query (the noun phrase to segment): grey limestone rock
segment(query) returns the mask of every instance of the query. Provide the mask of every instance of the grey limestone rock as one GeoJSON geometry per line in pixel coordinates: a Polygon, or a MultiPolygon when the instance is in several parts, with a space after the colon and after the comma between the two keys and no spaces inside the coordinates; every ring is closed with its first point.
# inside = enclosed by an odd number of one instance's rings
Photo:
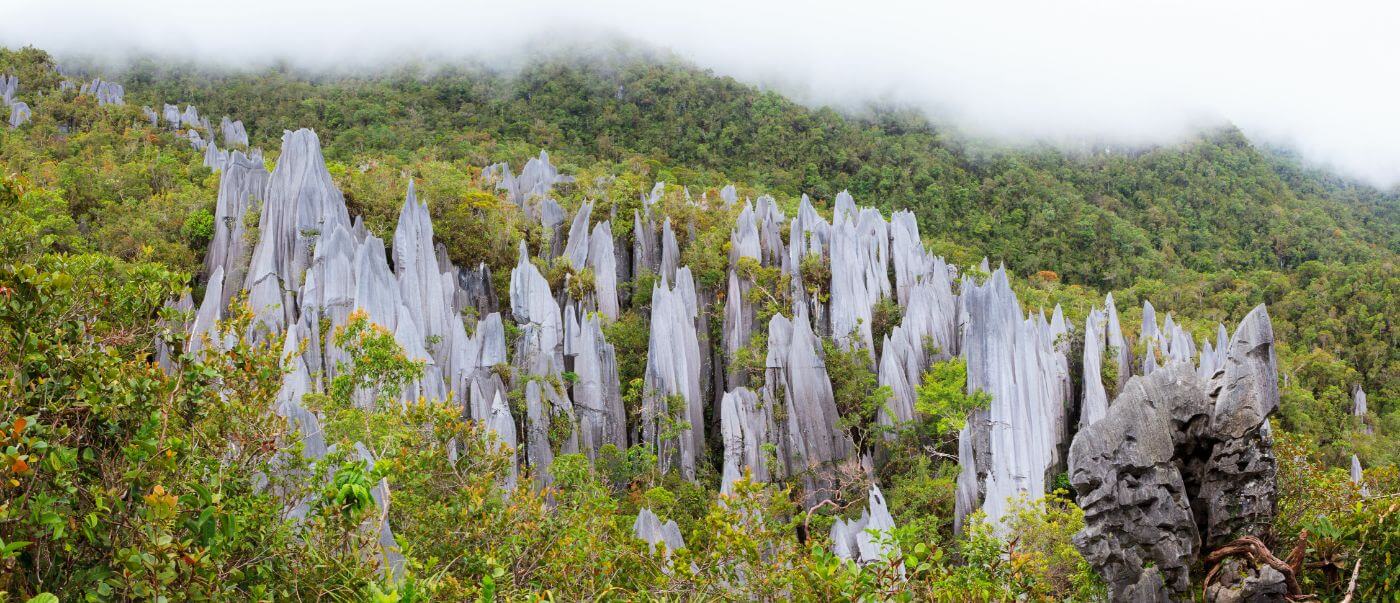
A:
{"type": "Polygon", "coordinates": [[[498,439],[499,444],[508,448],[511,460],[508,466],[506,480],[503,486],[507,494],[515,489],[518,477],[517,470],[517,451],[518,444],[515,421],[501,391],[497,390],[492,397],[489,413],[485,419],[487,427],[498,439]]]}
{"type": "Polygon", "coordinates": [[[210,277],[205,289],[205,296],[191,324],[189,338],[186,348],[187,353],[194,354],[205,348],[208,342],[219,346],[217,323],[223,319],[223,307],[222,301],[225,282],[223,267],[217,267],[210,277]]]}
{"type": "Polygon", "coordinates": [[[883,495],[878,486],[872,486],[869,492],[867,506],[858,519],[848,521],[838,518],[831,528],[830,535],[834,554],[840,558],[864,564],[874,563],[888,560],[898,555],[898,548],[893,541],[894,520],[889,511],[883,495]]]}
{"type": "Polygon", "coordinates": [[[1363,470],[1358,457],[1353,454],[1351,458],[1350,471],[1350,478],[1353,484],[1356,485],[1363,496],[1368,496],[1367,488],[1364,483],[1364,477],[1363,470]]]}
{"type": "Polygon", "coordinates": [[[587,254],[587,266],[593,271],[594,285],[593,293],[598,311],[610,321],[616,320],[621,313],[618,292],[618,265],[610,221],[604,221],[595,225],[590,236],[587,254]]]}
{"type": "Polygon", "coordinates": [[[89,84],[84,84],[80,91],[81,94],[89,94],[93,96],[97,99],[99,106],[111,104],[114,105],[124,105],[124,90],[122,86],[114,82],[110,82],[99,79],[94,79],[89,84]]]}
{"type": "Polygon", "coordinates": [[[1094,307],[1086,319],[1082,362],[1083,372],[1082,384],[1083,392],[1081,406],[1080,427],[1087,426],[1100,419],[1106,414],[1108,406],[1108,395],[1102,377],[1102,366],[1106,344],[1107,319],[1103,312],[1094,307]]]}
{"type": "Polygon", "coordinates": [[[220,130],[224,143],[225,147],[249,147],[249,142],[248,135],[244,126],[240,120],[230,120],[229,116],[224,116],[221,121],[220,126],[220,130]]]}
{"type": "Polygon", "coordinates": [[[250,259],[251,253],[247,230],[251,216],[261,211],[261,201],[268,179],[268,174],[261,162],[250,161],[241,151],[234,151],[229,157],[220,176],[219,190],[215,211],[214,233],[205,261],[205,272],[210,275],[216,267],[222,267],[229,282],[236,285],[223,290],[222,307],[227,308],[232,299],[243,286],[250,259]]]}
{"type": "MultiPolygon", "coordinates": [[[[1047,481],[1061,461],[1058,453],[1068,434],[1066,418],[1068,366],[1063,348],[1055,343],[1064,326],[1046,321],[1042,314],[1024,318],[1004,270],[999,268],[980,286],[965,276],[959,299],[963,324],[962,353],[967,362],[968,391],[984,391],[992,398],[988,408],[974,412],[968,422],[971,458],[961,458],[960,462],[975,466],[975,488],[988,521],[997,526],[1009,509],[1010,501],[1023,495],[1036,498],[1045,492],[1047,481]]],[[[960,497],[955,520],[960,529],[961,518],[975,509],[960,497]]],[[[972,491],[972,484],[960,484],[960,491],[972,491]]]]}
{"type": "Polygon", "coordinates": [[[179,129],[181,122],[181,113],[177,105],[163,104],[162,117],[171,129],[179,129]]]}
{"type": "Polygon", "coordinates": [[[567,243],[564,249],[563,257],[568,261],[571,266],[577,269],[585,268],[589,250],[589,222],[593,207],[593,202],[585,201],[575,215],[568,234],[567,243]]]}
{"type": "Polygon", "coordinates": [[[1225,352],[1223,371],[1207,386],[1214,400],[1211,422],[1212,434],[1216,441],[1204,473],[1200,496],[1207,505],[1205,537],[1208,547],[1214,548],[1239,536],[1263,534],[1272,523],[1276,509],[1277,463],[1272,451],[1272,433],[1267,419],[1278,407],[1277,369],[1272,325],[1265,307],[1261,304],[1249,313],[1237,328],[1225,352]]]}
{"type": "Polygon", "coordinates": [[[648,543],[650,551],[654,554],[658,545],[662,545],[664,554],[669,558],[671,552],[679,550],[685,547],[683,538],[675,521],[671,520],[664,523],[648,508],[642,508],[639,512],[633,526],[634,536],[648,543]]]}
{"type": "Polygon", "coordinates": [[[160,114],[150,107],[148,106],[143,106],[142,109],[143,116],[149,121],[152,127],[159,127],[160,114]]]}
{"type": "Polygon", "coordinates": [[[1268,603],[1286,600],[1289,593],[1285,576],[1281,572],[1266,564],[1252,564],[1242,558],[1231,558],[1222,562],[1215,581],[1211,583],[1205,595],[1206,600],[1212,603],[1268,603]]]}
{"type": "Polygon", "coordinates": [[[179,123],[180,127],[193,129],[201,127],[201,122],[199,114],[197,110],[193,105],[187,104],[185,110],[180,114],[179,123]]]}
{"type": "Polygon", "coordinates": [[[592,460],[603,445],[612,444],[622,451],[627,448],[627,434],[626,413],[622,401],[614,346],[606,341],[601,328],[601,322],[597,314],[589,314],[581,320],[575,346],[574,369],[577,379],[573,386],[573,401],[578,420],[579,444],[581,450],[592,460]]]}
{"type": "Polygon", "coordinates": [[[662,472],[676,468],[685,479],[694,479],[696,463],[705,446],[700,343],[696,328],[697,301],[689,267],[676,270],[676,283],[672,287],[663,276],[653,287],[651,326],[645,375],[642,415],[642,435],[645,442],[657,452],[662,472]],[[662,437],[676,427],[682,427],[674,438],[662,437]]]}
{"type": "Polygon", "coordinates": [[[8,106],[14,102],[19,86],[19,81],[17,76],[11,75],[0,74],[0,105],[8,106]]]}
{"type": "Polygon", "coordinates": [[[751,480],[756,483],[766,483],[772,480],[774,472],[770,470],[767,455],[764,450],[764,444],[774,443],[775,431],[771,410],[767,405],[761,404],[757,394],[745,387],[739,387],[724,394],[721,403],[721,432],[724,449],[724,455],[721,479],[721,493],[728,494],[733,491],[733,484],[749,472],[751,480]]]}
{"type": "Polygon", "coordinates": [[[736,188],[731,183],[721,189],[720,196],[726,209],[731,207],[738,202],[738,196],[736,188]]]}
{"type": "Polygon", "coordinates": [[[26,103],[18,101],[14,101],[10,106],[10,114],[7,122],[11,128],[17,128],[29,122],[31,118],[31,111],[26,103]]]}
{"type": "Polygon", "coordinates": [[[1190,378],[1187,388],[1200,387],[1189,367],[1179,365],[1184,371],[1157,371],[1151,376],[1134,378],[1103,418],[1083,428],[1075,438],[1069,453],[1069,476],[1085,514],[1086,528],[1073,538],[1076,546],[1108,584],[1112,600],[1166,600],[1166,593],[1183,594],[1190,585],[1189,572],[1200,546],[1198,529],[1194,519],[1187,487],[1176,464],[1172,423],[1160,408],[1178,404],[1169,397],[1182,389],[1174,381],[1183,376],[1190,378]]]}
{"type": "Polygon", "coordinates": [[[350,227],[350,222],[343,198],[326,169],[317,137],[311,130],[303,129],[295,132],[286,132],[283,137],[283,150],[267,184],[259,226],[260,236],[253,253],[245,287],[258,322],[269,332],[278,333],[299,314],[296,292],[301,288],[303,278],[311,264],[312,254],[321,233],[333,231],[336,226],[350,227]]]}
{"type": "Polygon", "coordinates": [[[779,428],[778,447],[784,468],[782,477],[800,477],[804,486],[804,499],[808,507],[831,497],[837,485],[835,464],[850,457],[853,447],[848,434],[838,427],[839,416],[824,361],[818,352],[819,341],[805,315],[799,314],[793,321],[776,314],[769,323],[769,346],[766,361],[766,375],[763,400],[777,416],[780,407],[784,418],[779,428]]]}

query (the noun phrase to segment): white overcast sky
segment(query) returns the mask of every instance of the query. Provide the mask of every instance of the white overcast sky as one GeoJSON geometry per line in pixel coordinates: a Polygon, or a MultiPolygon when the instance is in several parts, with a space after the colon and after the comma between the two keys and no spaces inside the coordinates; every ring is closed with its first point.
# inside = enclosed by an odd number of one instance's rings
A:
{"type": "Polygon", "coordinates": [[[1005,141],[1086,140],[1127,144],[1166,143],[1203,126],[1232,121],[1257,141],[1294,148],[1312,161],[1385,187],[1400,184],[1400,2],[1059,0],[950,2],[697,0],[516,1],[380,0],[237,0],[230,2],[115,0],[0,0],[0,45],[33,44],[62,56],[80,53],[118,60],[132,50],[241,65],[288,59],[308,66],[353,65],[428,55],[500,61],[554,41],[623,38],[671,50],[701,66],[754,83],[776,87],[809,102],[854,106],[869,100],[908,102],[972,134],[1005,141]]]}

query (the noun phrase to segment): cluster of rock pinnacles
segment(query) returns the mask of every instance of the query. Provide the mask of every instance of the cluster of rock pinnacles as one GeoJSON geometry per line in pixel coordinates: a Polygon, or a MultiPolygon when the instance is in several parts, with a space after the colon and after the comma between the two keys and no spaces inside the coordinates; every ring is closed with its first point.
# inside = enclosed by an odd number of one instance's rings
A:
{"type": "MultiPolygon", "coordinates": [[[[1273,333],[1266,309],[1257,306],[1230,335],[1223,326],[1200,347],[1169,315],[1162,326],[1147,303],[1134,358],[1111,294],[1085,320],[1080,376],[1072,375],[1070,326],[1061,311],[1024,313],[1002,268],[961,271],[923,248],[914,213],[898,210],[889,219],[842,192],[828,222],[804,196],[795,216],[787,217],[772,197],[741,201],[733,186],[689,204],[740,210],[731,234],[729,278],[718,290],[702,288],[682,260],[682,239],[658,208],[666,187],[659,182],[632,216],[597,215],[587,202],[570,217],[551,192],[573,178],[559,173],[543,152],[516,175],[506,163],[487,166],[482,176],[550,234],[546,248],[530,251],[522,241],[506,297],[498,299],[488,266],[458,267],[449,259],[411,182],[389,245],[351,216],[325,165],[317,136],[311,130],[285,131],[275,168],[269,173],[241,123],[224,118],[217,130],[191,106],[164,105],[162,112],[142,108],[151,127],[167,126],[204,154],[205,165],[220,173],[215,232],[204,264],[204,298],[197,308],[188,294],[169,305],[194,314],[186,324],[165,326],[189,333],[183,351],[157,340],[157,361],[172,369],[183,354],[226,344],[216,326],[242,291],[256,315],[247,336],[259,341],[284,336],[286,372],[275,410],[293,425],[305,457],[314,462],[330,454],[317,414],[301,405],[302,395],[323,390],[351,358],[328,335],[358,310],[389,331],[408,356],[425,364],[423,375],[399,393],[402,400],[453,400],[509,447],[516,459],[504,486],[513,490],[518,469],[528,470],[536,488],[550,484],[549,466],[556,454],[581,453],[592,459],[603,446],[648,445],[663,468],[693,480],[707,456],[705,429],[719,428],[721,491],[727,495],[744,476],[756,482],[793,481],[809,506],[830,499],[849,477],[837,465],[870,466],[872,450],[860,450],[842,428],[820,341],[822,336],[867,351],[880,383],[893,393],[876,420],[888,426],[915,419],[915,390],[930,364],[960,356],[967,362],[968,388],[990,394],[990,407],[975,412],[960,435],[956,522],[960,526],[975,511],[997,526],[1017,497],[1038,497],[1066,469],[1088,524],[1074,542],[1108,583],[1113,600],[1166,600],[1186,594],[1190,567],[1204,551],[1243,535],[1263,535],[1274,514],[1276,468],[1267,418],[1278,406],[1273,333]],[[647,312],[651,323],[641,421],[629,422],[622,400],[616,353],[602,329],[630,305],[619,288],[644,274],[656,275],[647,312]],[[756,285],[737,267],[746,259],[780,271],[793,299],[790,310],[760,325],[748,292],[756,285]],[[594,286],[579,299],[552,288],[531,257],[592,270],[594,286]],[[760,332],[768,337],[762,386],[755,389],[729,361],[760,332]],[[902,322],[876,342],[871,328],[875,305],[888,297],[902,307],[902,322]],[[831,269],[827,296],[810,294],[798,265],[814,255],[831,269]],[[720,336],[712,338],[705,307],[724,299],[720,336]],[[516,416],[506,399],[515,387],[523,392],[525,417],[516,416]],[[553,421],[571,422],[565,441],[550,441],[553,421]],[[613,235],[614,220],[631,218],[630,235],[613,235]],[[505,322],[520,332],[507,350],[505,322]],[[1113,364],[1114,383],[1103,382],[1104,363],[1113,364]],[[468,330],[467,313],[480,317],[468,330]]],[[[878,534],[895,526],[882,492],[872,484],[864,514],[832,525],[832,547],[839,556],[861,562],[885,560],[898,551],[878,534]]],[[[1212,599],[1282,592],[1282,577],[1268,567],[1240,566],[1235,588],[1212,588],[1212,599]]],[[[382,480],[373,493],[381,511],[363,527],[378,536],[386,571],[398,573],[403,563],[388,521],[389,483],[382,480]]],[[[685,546],[677,525],[643,508],[633,527],[638,538],[669,551],[685,546]]],[[[122,104],[122,86],[97,80],[82,87],[104,104],[122,104]]],[[[17,81],[0,79],[15,127],[17,81]]],[[[356,442],[354,456],[373,463],[373,452],[356,442]]],[[[356,391],[356,403],[371,404],[378,392],[356,391]]],[[[301,500],[289,513],[303,518],[311,501],[301,500]]],[[[1364,393],[1357,392],[1357,415],[1364,414],[1364,393]]]]}

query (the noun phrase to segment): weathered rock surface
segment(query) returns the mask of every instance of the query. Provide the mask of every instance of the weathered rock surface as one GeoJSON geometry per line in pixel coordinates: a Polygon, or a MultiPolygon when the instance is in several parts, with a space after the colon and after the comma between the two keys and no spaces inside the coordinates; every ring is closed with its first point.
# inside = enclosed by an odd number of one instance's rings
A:
{"type": "Polygon", "coordinates": [[[205,272],[210,275],[215,268],[222,267],[228,281],[237,285],[225,289],[220,303],[226,309],[245,281],[251,254],[248,229],[252,213],[261,211],[262,198],[269,177],[262,163],[250,160],[241,151],[235,151],[229,157],[220,177],[219,190],[215,211],[214,233],[205,260],[205,272]]]}
{"type": "Polygon", "coordinates": [[[29,122],[31,118],[31,111],[26,103],[18,101],[14,101],[10,106],[10,113],[7,122],[11,128],[17,128],[29,122]]]}
{"type": "MultiPolygon", "coordinates": [[[[967,383],[969,391],[985,391],[991,398],[989,408],[973,412],[965,429],[970,446],[960,450],[960,464],[974,467],[975,498],[958,498],[955,525],[960,529],[962,519],[979,505],[990,522],[997,526],[1008,510],[1009,501],[1020,496],[1038,497],[1046,491],[1046,482],[1060,461],[1059,450],[1067,437],[1068,367],[1063,348],[1055,344],[1065,327],[1046,321],[1043,314],[1024,317],[1004,270],[999,268],[980,286],[965,276],[959,301],[963,327],[962,351],[967,363],[967,383]]],[[[960,492],[971,493],[973,484],[965,483],[970,474],[960,475],[960,492]]]]}
{"type": "Polygon", "coordinates": [[[733,491],[733,484],[743,478],[746,472],[754,483],[766,483],[772,480],[774,473],[769,466],[769,458],[764,449],[765,444],[774,443],[775,431],[771,410],[767,405],[761,404],[757,394],[747,388],[739,387],[724,394],[721,404],[721,432],[724,449],[724,455],[721,479],[721,493],[728,494],[733,491]]]}
{"type": "Polygon", "coordinates": [[[225,147],[243,147],[245,148],[249,146],[249,139],[245,128],[241,120],[230,120],[229,116],[224,116],[221,121],[220,128],[225,147]]]}
{"type": "Polygon", "coordinates": [[[1222,562],[1215,581],[1211,583],[1206,593],[1206,600],[1215,603],[1268,603],[1286,600],[1288,593],[1286,578],[1281,572],[1266,564],[1253,565],[1241,558],[1231,558],[1222,562]]]}
{"type": "Polygon", "coordinates": [[[704,404],[701,388],[701,351],[696,326],[697,301],[693,282],[688,266],[676,270],[676,283],[671,287],[663,277],[653,286],[651,324],[642,408],[642,439],[657,452],[662,472],[677,468],[685,479],[694,479],[697,459],[704,449],[704,404]],[[668,433],[676,433],[676,437],[664,437],[668,433]]]}
{"type": "Polygon", "coordinates": [[[590,313],[579,320],[572,318],[574,312],[571,307],[568,311],[571,317],[566,323],[578,323],[579,330],[574,349],[574,372],[578,376],[573,386],[573,402],[578,419],[579,447],[592,461],[602,446],[612,444],[620,450],[627,449],[627,434],[626,413],[622,401],[614,346],[607,342],[602,331],[599,315],[590,313]]]}
{"type": "Polygon", "coordinates": [[[839,417],[830,380],[824,361],[818,352],[819,341],[804,314],[799,314],[793,321],[777,314],[770,320],[763,402],[784,418],[779,428],[778,449],[784,468],[782,476],[801,478],[805,502],[810,506],[833,496],[837,485],[835,463],[849,458],[854,447],[847,433],[838,428],[839,417]]]}
{"type": "Polygon", "coordinates": [[[898,555],[898,548],[893,541],[893,532],[895,524],[882,493],[877,486],[872,486],[869,492],[867,506],[858,519],[848,521],[838,518],[830,530],[833,554],[840,558],[864,564],[874,563],[888,560],[898,555]]]}
{"type": "Polygon", "coordinates": [[[1272,436],[1267,417],[1277,409],[1279,400],[1273,329],[1266,309],[1261,305],[1250,312],[1237,328],[1225,352],[1223,373],[1207,384],[1214,400],[1211,424],[1212,434],[1216,441],[1202,481],[1201,496],[1208,506],[1205,538],[1208,548],[1214,548],[1242,535],[1262,534],[1272,523],[1276,507],[1276,483],[1277,463],[1272,451],[1272,436]]]}
{"type": "MultiPolygon", "coordinates": [[[[1167,365],[1155,367],[1151,375],[1131,378],[1103,418],[1086,426],[1074,438],[1069,457],[1070,478],[1086,517],[1086,528],[1075,537],[1075,544],[1109,584],[1114,600],[1162,600],[1183,595],[1189,584],[1189,568],[1201,552],[1215,549],[1241,536],[1265,534],[1272,523],[1276,498],[1276,465],[1267,418],[1278,406],[1277,374],[1272,327],[1262,304],[1247,315],[1219,356],[1222,367],[1207,381],[1188,358],[1167,354],[1167,365]]],[[[1262,566],[1244,566],[1232,560],[1224,568],[1233,578],[1207,593],[1211,601],[1276,600],[1282,577],[1262,566]]]]}
{"type": "Polygon", "coordinates": [[[650,550],[654,555],[658,544],[662,546],[665,555],[669,558],[671,552],[679,550],[685,547],[684,540],[675,521],[671,520],[664,523],[648,508],[641,508],[633,526],[634,536],[648,543],[650,550]]]}
{"type": "Polygon", "coordinates": [[[1176,460],[1172,414],[1204,416],[1207,404],[1199,382],[1188,365],[1175,364],[1150,376],[1133,378],[1103,418],[1085,426],[1075,438],[1069,453],[1069,476],[1085,514],[1087,528],[1075,536],[1075,545],[1108,583],[1113,600],[1131,600],[1149,593],[1143,578],[1170,592],[1181,593],[1190,585],[1189,570],[1199,551],[1200,539],[1187,488],[1176,460]],[[1156,569],[1156,579],[1144,575],[1148,566],[1156,569]]]}

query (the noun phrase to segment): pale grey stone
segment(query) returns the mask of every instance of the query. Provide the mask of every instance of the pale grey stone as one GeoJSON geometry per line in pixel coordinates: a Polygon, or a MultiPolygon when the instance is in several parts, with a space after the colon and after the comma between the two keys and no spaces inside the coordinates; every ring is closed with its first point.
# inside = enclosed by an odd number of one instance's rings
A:
{"type": "Polygon", "coordinates": [[[764,448],[765,444],[777,444],[774,440],[776,435],[771,410],[767,405],[761,404],[757,394],[745,387],[739,387],[724,394],[720,405],[721,429],[724,452],[721,480],[721,494],[733,493],[733,485],[748,472],[753,483],[766,483],[771,481],[774,474],[769,467],[769,457],[764,448]]]}
{"type": "Polygon", "coordinates": [[[249,142],[248,134],[242,122],[238,120],[230,120],[229,116],[224,116],[221,121],[220,126],[220,130],[224,143],[226,147],[249,147],[249,142]]]}
{"type": "Polygon", "coordinates": [[[14,101],[10,106],[10,114],[7,122],[11,128],[17,128],[29,122],[31,118],[31,111],[26,103],[19,101],[14,101]]]}
{"type": "Polygon", "coordinates": [[[697,460],[705,447],[700,347],[696,326],[697,304],[689,267],[676,270],[677,282],[673,288],[663,276],[653,287],[652,298],[651,323],[642,410],[642,439],[657,452],[661,471],[679,470],[684,479],[694,480],[697,460]],[[664,433],[683,427],[675,438],[663,438],[664,433]]]}
{"type": "Polygon", "coordinates": [[[587,254],[587,266],[593,271],[594,287],[594,296],[598,311],[610,321],[617,320],[621,312],[618,294],[618,267],[610,221],[604,221],[595,225],[589,238],[589,246],[587,254]]]}
{"type": "Polygon", "coordinates": [[[223,268],[229,282],[235,285],[224,289],[221,306],[226,309],[233,298],[243,286],[248,268],[252,247],[247,228],[251,212],[260,212],[268,175],[261,162],[250,161],[241,151],[235,151],[229,157],[220,176],[219,190],[215,211],[214,232],[205,261],[205,272],[210,275],[216,266],[223,268]]]}
{"type": "MultiPolygon", "coordinates": [[[[964,430],[970,430],[971,457],[975,462],[975,482],[982,509],[991,525],[998,526],[1013,500],[1023,495],[1034,498],[1045,493],[1047,481],[1061,461],[1058,454],[1069,430],[1066,419],[1068,366],[1063,348],[1057,345],[1060,326],[1049,324],[1042,315],[1024,317],[1004,269],[998,268],[981,286],[965,277],[959,299],[964,327],[961,351],[967,362],[968,391],[984,391],[992,398],[988,409],[973,412],[964,430]]],[[[956,512],[958,526],[973,507],[959,505],[956,512]]],[[[972,485],[960,483],[960,490],[971,491],[972,485]]]]}
{"type": "Polygon", "coordinates": [[[649,546],[651,553],[655,554],[658,543],[662,546],[664,555],[669,559],[671,552],[680,550],[685,547],[684,541],[677,525],[673,519],[664,523],[648,508],[640,509],[633,526],[633,532],[635,537],[646,542],[649,546]]]}

